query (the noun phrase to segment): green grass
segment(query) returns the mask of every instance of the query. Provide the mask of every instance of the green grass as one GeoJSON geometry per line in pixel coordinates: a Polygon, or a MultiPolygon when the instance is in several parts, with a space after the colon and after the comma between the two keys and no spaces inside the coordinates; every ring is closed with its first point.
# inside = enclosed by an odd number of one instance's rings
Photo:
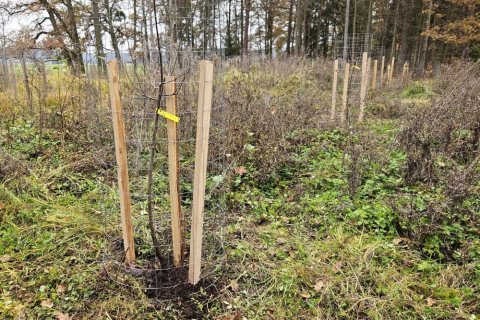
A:
{"type": "MultiPolygon", "coordinates": [[[[103,218],[98,209],[99,190],[92,172],[79,173],[72,164],[79,155],[89,158],[88,151],[77,147],[88,143],[84,141],[64,141],[60,145],[57,131],[45,129],[41,157],[35,156],[38,136],[33,126],[19,120],[11,125],[8,139],[3,125],[0,145],[15,157],[32,165],[26,172],[13,172],[0,181],[0,280],[2,284],[0,304],[0,319],[55,319],[57,312],[67,313],[75,319],[182,319],[186,305],[202,310],[207,318],[223,318],[239,314],[245,319],[285,318],[314,319],[475,319],[480,317],[480,275],[478,240],[474,230],[459,229],[455,224],[448,225],[439,233],[448,232],[453,236],[460,232],[473,247],[471,255],[458,260],[447,260],[441,257],[443,238],[420,243],[401,237],[397,228],[420,228],[423,221],[402,221],[401,216],[411,203],[420,213],[433,201],[442,200],[442,190],[423,186],[403,186],[400,169],[405,160],[405,154],[392,145],[398,131],[397,122],[381,120],[369,122],[350,138],[342,131],[313,130],[289,133],[287,138],[292,141],[305,141],[301,146],[289,147],[289,166],[277,167],[269,179],[260,180],[254,165],[255,150],[237,167],[244,166],[247,172],[242,175],[237,174],[231,182],[231,191],[227,196],[231,208],[226,232],[227,257],[217,297],[195,297],[188,301],[155,304],[142,292],[121,287],[108,279],[102,270],[103,218]],[[349,141],[358,146],[366,137],[372,142],[361,146],[368,156],[360,157],[361,178],[354,194],[350,193],[351,157],[346,151],[349,141]]],[[[479,199],[466,199],[470,205],[479,199]]]]}

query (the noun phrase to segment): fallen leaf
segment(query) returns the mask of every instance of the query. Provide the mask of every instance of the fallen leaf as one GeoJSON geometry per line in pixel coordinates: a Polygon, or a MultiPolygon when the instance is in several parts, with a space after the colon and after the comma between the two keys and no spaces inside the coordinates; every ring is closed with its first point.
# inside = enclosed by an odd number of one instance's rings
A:
{"type": "Polygon", "coordinates": [[[393,243],[398,245],[399,244],[403,242],[404,243],[408,245],[412,244],[411,243],[411,240],[407,238],[397,238],[392,240],[393,243]]]}
{"type": "Polygon", "coordinates": [[[60,284],[56,286],[58,287],[57,288],[56,290],[57,294],[61,294],[65,292],[67,288],[66,287],[64,284],[60,284]]]}
{"type": "Polygon", "coordinates": [[[311,295],[308,293],[302,293],[301,295],[302,297],[307,299],[311,298],[311,295]]]}
{"type": "Polygon", "coordinates": [[[239,175],[243,175],[247,173],[247,171],[245,167],[239,167],[241,168],[236,168],[235,171],[235,173],[239,175]]]}
{"type": "Polygon", "coordinates": [[[438,165],[441,167],[445,167],[445,163],[443,162],[438,162],[438,165]]]}
{"type": "Polygon", "coordinates": [[[241,313],[237,313],[236,315],[231,316],[229,320],[242,320],[242,316],[241,313]]]}
{"type": "Polygon", "coordinates": [[[323,280],[319,280],[315,285],[314,289],[317,293],[318,292],[324,287],[324,282],[323,280]]]}
{"type": "Polygon", "coordinates": [[[289,218],[286,217],[282,217],[283,222],[288,223],[289,222],[289,218]]]}
{"type": "Polygon", "coordinates": [[[41,301],[41,306],[43,307],[52,308],[54,306],[53,302],[49,299],[41,301]]]}
{"type": "Polygon", "coordinates": [[[403,258],[405,259],[402,259],[403,266],[406,267],[412,267],[412,262],[414,262],[410,260],[403,258]]]}
{"type": "Polygon", "coordinates": [[[287,241],[283,238],[277,238],[276,241],[278,244],[283,244],[287,241]]]}
{"type": "Polygon", "coordinates": [[[0,210],[3,210],[5,207],[5,203],[0,201],[0,210]]]}
{"type": "Polygon", "coordinates": [[[269,253],[271,257],[272,258],[276,256],[276,252],[275,249],[271,248],[273,249],[269,249],[269,253]]]}
{"type": "Polygon", "coordinates": [[[0,257],[0,262],[2,263],[7,262],[11,260],[11,256],[8,254],[6,254],[0,257]]]}
{"type": "Polygon", "coordinates": [[[436,302],[437,301],[429,297],[427,297],[427,305],[430,307],[432,307],[436,302]]]}
{"type": "Polygon", "coordinates": [[[308,172],[308,173],[299,174],[299,177],[310,176],[314,175],[313,174],[312,172],[308,172]]]}
{"type": "Polygon", "coordinates": [[[55,312],[54,315],[56,315],[58,320],[73,320],[73,317],[69,316],[69,315],[67,312],[66,314],[59,312],[55,312]]]}
{"type": "Polygon", "coordinates": [[[267,310],[267,314],[271,316],[273,316],[275,314],[274,310],[276,310],[272,307],[269,307],[267,310]]]}
{"type": "Polygon", "coordinates": [[[333,268],[333,272],[336,273],[338,273],[341,269],[342,265],[342,261],[338,261],[333,268]]]}
{"type": "Polygon", "coordinates": [[[232,280],[230,284],[231,289],[235,292],[238,291],[239,287],[239,284],[234,280],[232,280]]]}

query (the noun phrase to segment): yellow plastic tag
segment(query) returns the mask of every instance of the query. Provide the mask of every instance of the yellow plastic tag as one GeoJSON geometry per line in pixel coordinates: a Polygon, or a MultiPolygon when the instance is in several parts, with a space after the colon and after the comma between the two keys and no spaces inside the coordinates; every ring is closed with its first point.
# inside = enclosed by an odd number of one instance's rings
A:
{"type": "Polygon", "coordinates": [[[353,67],[360,70],[361,68],[359,66],[355,65],[353,67]]]}
{"type": "Polygon", "coordinates": [[[180,118],[163,110],[158,110],[157,113],[162,116],[166,118],[175,122],[179,122],[180,118]]]}

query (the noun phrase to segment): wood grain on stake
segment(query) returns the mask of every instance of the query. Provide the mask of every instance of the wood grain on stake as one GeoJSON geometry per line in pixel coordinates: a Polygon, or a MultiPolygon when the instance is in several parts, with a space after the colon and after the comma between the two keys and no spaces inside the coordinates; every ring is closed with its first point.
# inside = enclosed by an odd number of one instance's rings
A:
{"type": "Polygon", "coordinates": [[[363,52],[362,64],[362,68],[361,66],[362,71],[361,80],[360,101],[360,108],[359,112],[358,121],[361,122],[363,121],[364,113],[364,108],[366,92],[367,82],[367,76],[368,66],[367,68],[368,60],[368,56],[367,52],[363,52]]]}
{"type": "Polygon", "coordinates": [[[126,261],[135,261],[135,256],[133,230],[131,215],[131,208],[129,188],[129,180],[127,162],[127,153],[123,117],[121,111],[121,103],[119,85],[119,77],[117,61],[113,60],[107,63],[108,67],[109,87],[111,103],[114,134],[115,142],[115,151],[117,163],[117,170],[119,190],[122,229],[123,233],[124,249],[126,253],[126,261]]]}
{"type": "Polygon", "coordinates": [[[372,85],[371,86],[372,90],[375,90],[376,86],[377,70],[378,64],[378,60],[374,60],[373,71],[372,81],[372,85]]]}
{"type": "Polygon", "coordinates": [[[205,190],[209,134],[211,109],[213,90],[213,62],[207,61],[200,61],[200,68],[199,95],[197,115],[197,127],[196,142],[193,199],[192,218],[192,227],[190,249],[189,272],[189,282],[195,285],[200,279],[202,251],[203,225],[205,190]]]}
{"type": "Polygon", "coordinates": [[[348,94],[349,74],[350,63],[346,63],[345,70],[343,86],[342,105],[341,118],[341,122],[342,124],[345,123],[346,117],[346,111],[348,94]]]}
{"type": "Polygon", "coordinates": [[[370,84],[371,68],[371,59],[370,57],[368,58],[367,67],[366,84],[366,93],[368,93],[369,86],[370,84]]]}
{"type": "Polygon", "coordinates": [[[385,60],[385,56],[382,56],[381,67],[381,71],[380,76],[381,74],[381,79],[380,83],[383,85],[384,80],[384,76],[385,60]]]}
{"type": "Polygon", "coordinates": [[[333,121],[335,119],[336,99],[337,93],[337,89],[338,69],[338,60],[335,60],[334,63],[334,73],[332,89],[332,100],[331,115],[330,119],[333,121]]]}
{"type": "MultiPolygon", "coordinates": [[[[173,253],[174,261],[174,265],[178,267],[182,265],[184,258],[184,232],[182,232],[182,225],[183,219],[181,213],[181,203],[179,179],[179,165],[177,135],[177,122],[167,119],[168,151],[169,175],[169,183],[171,210],[172,228],[173,253]]],[[[168,76],[165,79],[166,108],[167,112],[176,116],[177,112],[176,77],[168,76]]]]}
{"type": "Polygon", "coordinates": [[[391,84],[392,82],[393,75],[394,71],[395,59],[395,57],[392,57],[391,66],[389,75],[388,84],[391,84]]]}

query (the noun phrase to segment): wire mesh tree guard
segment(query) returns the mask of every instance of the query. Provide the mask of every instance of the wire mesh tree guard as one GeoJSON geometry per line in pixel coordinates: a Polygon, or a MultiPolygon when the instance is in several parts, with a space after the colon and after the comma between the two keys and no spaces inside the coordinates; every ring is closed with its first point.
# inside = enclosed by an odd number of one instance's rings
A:
{"type": "MultiPolygon", "coordinates": [[[[222,65],[211,61],[201,60],[195,51],[162,50],[165,77],[162,83],[158,64],[145,65],[121,64],[117,77],[115,73],[114,61],[108,62],[108,70],[111,101],[102,101],[96,111],[98,119],[95,129],[95,142],[99,147],[99,177],[102,187],[101,211],[104,217],[106,239],[103,262],[106,271],[111,279],[123,285],[145,290],[158,300],[167,300],[206,289],[214,284],[219,277],[224,257],[224,221],[225,217],[224,152],[225,122],[223,109],[222,65]],[[112,122],[116,133],[112,138],[112,122]],[[121,107],[115,106],[121,99],[121,107]]],[[[108,82],[102,78],[97,87],[104,89],[108,82]]],[[[211,53],[211,60],[215,60],[215,55],[211,53]]]]}

